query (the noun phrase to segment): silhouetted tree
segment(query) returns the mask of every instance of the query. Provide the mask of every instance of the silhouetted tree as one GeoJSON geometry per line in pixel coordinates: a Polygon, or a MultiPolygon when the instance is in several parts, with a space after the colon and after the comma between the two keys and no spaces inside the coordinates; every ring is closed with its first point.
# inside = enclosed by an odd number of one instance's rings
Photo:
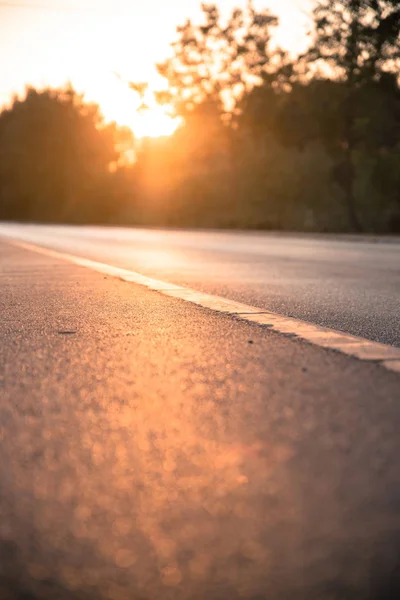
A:
{"type": "Polygon", "coordinates": [[[232,109],[236,101],[244,92],[268,77],[272,69],[276,69],[275,63],[279,63],[279,67],[288,69],[288,63],[285,52],[278,50],[271,52],[271,29],[278,24],[278,19],[267,9],[257,11],[250,1],[245,9],[235,8],[226,22],[222,18],[216,4],[202,4],[203,23],[196,24],[189,20],[177,28],[178,38],[172,45],[173,56],[158,66],[158,72],[168,80],[168,91],[158,95],[159,101],[173,105],[176,113],[185,115],[196,104],[206,101],[219,105],[221,112],[232,109]]]}
{"type": "Polygon", "coordinates": [[[28,218],[40,220],[72,220],[103,219],[110,210],[106,206],[105,190],[110,186],[110,182],[121,155],[121,149],[129,143],[127,130],[120,132],[115,124],[105,124],[97,105],[86,103],[70,86],[60,90],[45,89],[40,91],[28,87],[25,99],[14,99],[11,107],[0,114],[0,213],[3,218],[28,218]]]}
{"type": "MultiPolygon", "coordinates": [[[[380,85],[387,88],[389,80],[397,77],[400,54],[400,8],[398,0],[319,0],[313,12],[315,31],[314,44],[307,53],[309,61],[321,63],[323,68],[331,70],[333,77],[343,81],[345,85],[345,91],[341,113],[343,117],[342,138],[343,153],[337,167],[337,177],[345,192],[350,224],[356,230],[361,230],[361,223],[356,209],[355,194],[356,171],[354,157],[360,133],[364,134],[360,127],[360,121],[363,117],[360,107],[365,97],[365,91],[380,85]]],[[[391,84],[392,89],[398,86],[391,84]]]]}
{"type": "MultiPolygon", "coordinates": [[[[141,173],[142,189],[150,194],[148,202],[166,221],[200,223],[281,228],[354,229],[384,229],[400,205],[393,168],[398,158],[399,124],[399,93],[394,66],[397,55],[397,3],[391,1],[321,0],[314,11],[316,33],[313,44],[299,68],[285,53],[272,47],[271,32],[278,20],[267,11],[257,11],[250,2],[247,9],[234,9],[227,20],[223,19],[215,5],[202,5],[203,19],[199,24],[188,21],[179,27],[172,57],[159,66],[159,72],[167,79],[168,89],[158,94],[159,101],[171,106],[173,113],[184,117],[184,123],[170,139],[146,145],[138,155],[137,173],[141,173]]],[[[142,88],[141,84],[132,86],[138,94],[142,88]]]]}

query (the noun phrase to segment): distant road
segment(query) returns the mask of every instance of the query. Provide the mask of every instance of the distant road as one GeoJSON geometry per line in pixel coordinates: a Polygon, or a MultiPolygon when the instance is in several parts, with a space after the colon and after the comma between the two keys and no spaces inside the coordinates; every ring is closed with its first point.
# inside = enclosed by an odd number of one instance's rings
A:
{"type": "Polygon", "coordinates": [[[364,239],[360,241],[315,236],[275,235],[266,233],[162,230],[104,227],[47,226],[0,224],[0,234],[12,235],[23,240],[114,265],[135,270],[143,274],[242,302],[377,341],[400,346],[400,242],[364,239]]]}

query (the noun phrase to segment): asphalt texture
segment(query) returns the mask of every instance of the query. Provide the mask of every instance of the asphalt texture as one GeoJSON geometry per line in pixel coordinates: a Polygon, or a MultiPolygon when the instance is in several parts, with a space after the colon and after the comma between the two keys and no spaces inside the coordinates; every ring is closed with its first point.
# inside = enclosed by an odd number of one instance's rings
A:
{"type": "Polygon", "coordinates": [[[258,233],[155,230],[91,227],[39,226],[0,224],[0,232],[98,261],[134,270],[149,276],[242,302],[287,316],[293,317],[373,340],[400,347],[400,238],[388,240],[364,237],[356,241],[347,237],[276,235],[258,233]]]}
{"type": "Polygon", "coordinates": [[[354,600],[388,600],[400,597],[400,437],[400,376],[372,363],[363,362],[274,333],[262,327],[186,303],[63,261],[0,242],[0,600],[354,600]]]}

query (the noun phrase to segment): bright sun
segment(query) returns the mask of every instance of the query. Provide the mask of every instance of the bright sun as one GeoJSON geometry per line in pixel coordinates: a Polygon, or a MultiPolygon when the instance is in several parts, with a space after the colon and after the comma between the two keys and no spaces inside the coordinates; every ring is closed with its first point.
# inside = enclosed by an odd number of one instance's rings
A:
{"type": "Polygon", "coordinates": [[[144,101],[148,108],[144,109],[139,109],[141,102],[136,93],[129,89],[127,84],[120,82],[116,76],[111,76],[109,81],[95,84],[95,82],[87,86],[87,98],[98,103],[104,116],[107,121],[115,121],[118,125],[130,127],[137,138],[154,137],[159,137],[172,135],[179,125],[179,119],[173,118],[167,114],[167,110],[156,103],[150,92],[144,101]]]}
{"type": "Polygon", "coordinates": [[[177,128],[178,124],[178,120],[174,119],[167,115],[161,106],[156,106],[148,108],[149,109],[136,114],[132,119],[132,123],[131,127],[137,138],[169,136],[172,135],[177,128]]]}

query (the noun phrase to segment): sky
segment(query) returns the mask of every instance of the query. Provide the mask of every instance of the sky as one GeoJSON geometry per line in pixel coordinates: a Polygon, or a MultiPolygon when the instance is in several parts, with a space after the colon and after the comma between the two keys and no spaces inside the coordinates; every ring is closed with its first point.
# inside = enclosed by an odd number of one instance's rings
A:
{"type": "MultiPolygon", "coordinates": [[[[148,81],[158,86],[154,65],[167,55],[176,27],[188,17],[196,19],[199,13],[200,0],[10,0],[0,1],[0,105],[8,103],[13,93],[22,93],[26,84],[59,86],[70,80],[76,89],[86,94],[87,99],[98,102],[106,118],[138,129],[144,135],[152,129],[168,134],[173,125],[156,106],[147,117],[135,118],[133,107],[133,94],[115,74],[119,74],[123,80],[148,81]]],[[[276,39],[281,45],[294,52],[304,50],[309,22],[307,15],[313,0],[259,0],[255,6],[268,6],[280,19],[281,24],[276,39]]],[[[222,10],[228,12],[232,7],[244,4],[246,0],[216,0],[222,10]]]]}

